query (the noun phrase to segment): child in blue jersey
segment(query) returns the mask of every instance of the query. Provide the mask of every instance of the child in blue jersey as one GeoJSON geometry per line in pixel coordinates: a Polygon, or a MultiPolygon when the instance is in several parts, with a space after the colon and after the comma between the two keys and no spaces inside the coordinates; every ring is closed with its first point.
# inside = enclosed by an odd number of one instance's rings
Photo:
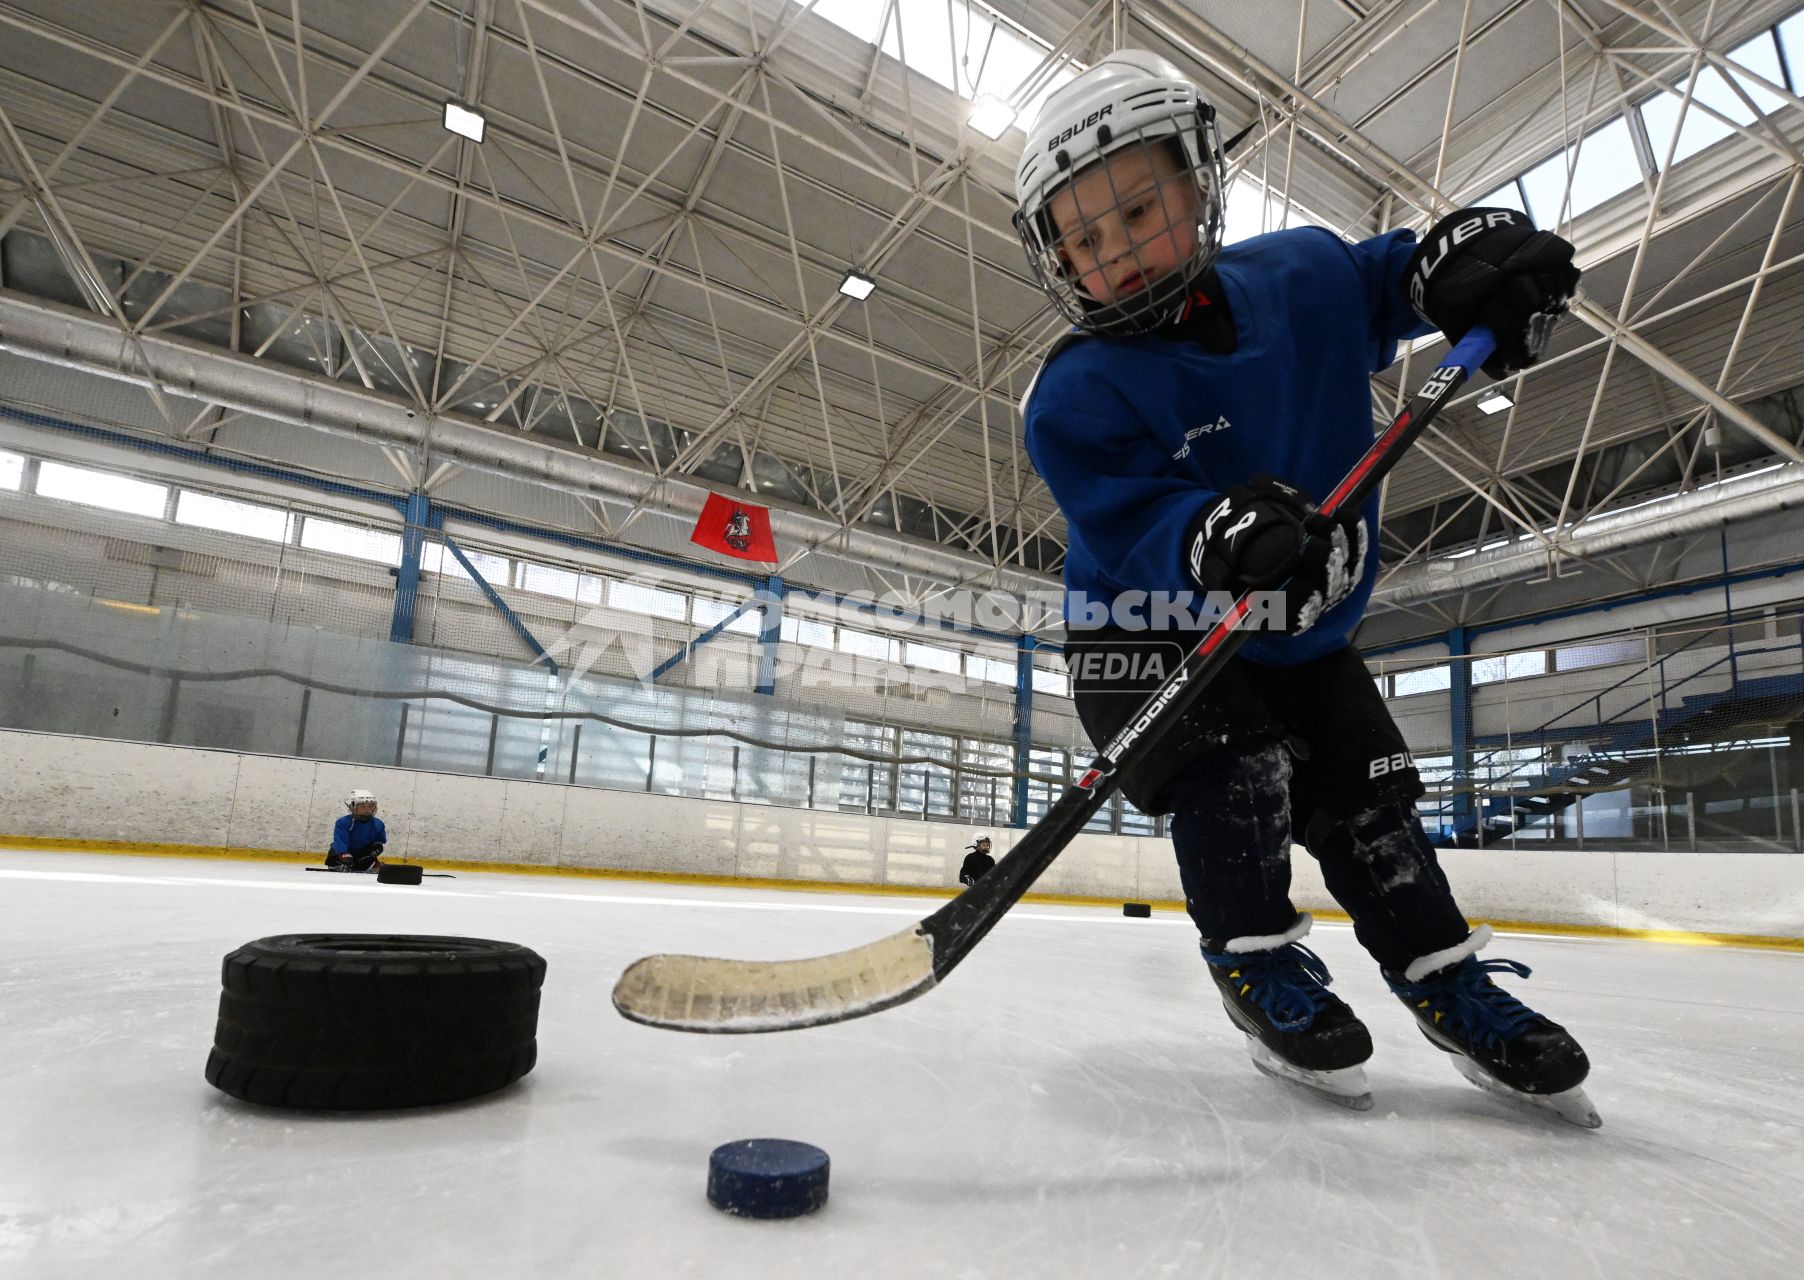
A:
{"type": "Polygon", "coordinates": [[[386,843],[385,823],[376,815],[378,801],[374,793],[362,789],[352,791],[346,801],[347,813],[336,820],[331,847],[326,857],[326,866],[332,870],[350,872],[369,872],[381,868],[380,856],[386,843]]]}
{"type": "Polygon", "coordinates": [[[1224,168],[1212,110],[1171,63],[1145,52],[1112,53],[1049,99],[1029,134],[1017,180],[1017,226],[1037,281],[1075,327],[1049,353],[1024,402],[1027,450],[1067,519],[1068,658],[1077,710],[1093,743],[1111,740],[1213,620],[1208,604],[1263,590],[1267,625],[1166,734],[1149,764],[1122,778],[1123,791],[1145,813],[1168,813],[1187,904],[1225,1006],[1262,1069],[1359,1109],[1372,1105],[1362,1066],[1372,1051],[1368,1029],[1329,989],[1328,969],[1301,942],[1311,923],[1289,900],[1291,842],[1305,844],[1365,946],[1431,1041],[1483,1085],[1544,1101],[1587,1123],[1586,1055],[1569,1034],[1493,985],[1491,974],[1523,966],[1477,958],[1490,929],[1468,927],[1414,811],[1424,787],[1352,639],[1375,578],[1377,501],[1327,520],[1309,496],[1331,491],[1373,441],[1369,376],[1391,363],[1398,341],[1440,329],[1455,339],[1482,322],[1500,338],[1486,371],[1497,377],[1528,365],[1578,283],[1570,245],[1507,209],[1457,212],[1418,242],[1405,230],[1353,244],[1316,227],[1279,232],[1220,249],[1224,168]]]}

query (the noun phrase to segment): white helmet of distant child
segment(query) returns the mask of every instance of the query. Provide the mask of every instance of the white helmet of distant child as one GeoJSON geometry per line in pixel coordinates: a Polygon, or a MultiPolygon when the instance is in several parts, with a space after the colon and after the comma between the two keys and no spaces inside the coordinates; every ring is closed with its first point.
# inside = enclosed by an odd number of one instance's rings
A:
{"type": "Polygon", "coordinates": [[[368,803],[374,812],[378,802],[377,797],[371,790],[357,789],[351,792],[345,802],[347,809],[354,811],[359,804],[368,803]]]}
{"type": "MultiPolygon", "coordinates": [[[[1225,171],[1214,109],[1174,64],[1147,50],[1113,52],[1049,97],[1030,128],[1016,178],[1016,227],[1037,282],[1066,317],[1081,330],[1105,334],[1141,334],[1176,320],[1183,313],[1193,285],[1216,257],[1222,240],[1225,171]],[[1072,239],[1084,228],[1057,228],[1049,204],[1060,191],[1099,160],[1153,143],[1170,156],[1172,173],[1160,179],[1157,201],[1170,217],[1166,184],[1182,184],[1182,194],[1194,193],[1195,245],[1186,258],[1123,298],[1098,298],[1082,289],[1070,255],[1072,239]]],[[[1084,216],[1092,220],[1096,213],[1086,206],[1084,216]]],[[[1140,197],[1130,192],[1123,204],[1140,197]]]]}

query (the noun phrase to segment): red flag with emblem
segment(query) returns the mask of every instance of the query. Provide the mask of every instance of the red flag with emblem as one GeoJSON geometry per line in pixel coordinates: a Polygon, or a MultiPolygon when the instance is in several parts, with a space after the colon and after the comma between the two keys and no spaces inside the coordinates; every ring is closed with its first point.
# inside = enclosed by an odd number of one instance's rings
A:
{"type": "Polygon", "coordinates": [[[777,561],[768,508],[711,493],[692,532],[690,542],[734,558],[769,563],[777,561]]]}

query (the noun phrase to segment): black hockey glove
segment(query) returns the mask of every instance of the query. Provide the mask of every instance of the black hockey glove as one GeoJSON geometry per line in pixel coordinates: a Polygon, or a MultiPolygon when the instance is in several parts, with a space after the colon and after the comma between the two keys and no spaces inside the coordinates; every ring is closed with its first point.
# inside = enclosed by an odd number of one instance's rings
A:
{"type": "Polygon", "coordinates": [[[1476,323],[1488,325],[1498,338],[1496,351],[1481,367],[1493,379],[1506,377],[1537,362],[1558,319],[1566,312],[1581,275],[1573,263],[1573,245],[1555,234],[1536,230],[1527,215],[1508,209],[1476,208],[1461,210],[1442,219],[1427,234],[1406,265],[1406,279],[1412,306],[1419,316],[1456,343],[1476,323]]]}
{"type": "Polygon", "coordinates": [[[1289,582],[1283,605],[1282,629],[1298,635],[1353,592],[1363,572],[1368,537],[1363,519],[1351,511],[1333,519],[1319,514],[1314,503],[1297,488],[1261,474],[1244,485],[1234,486],[1206,506],[1193,522],[1186,539],[1188,576],[1203,591],[1239,595],[1247,591],[1274,590],[1289,582]]]}

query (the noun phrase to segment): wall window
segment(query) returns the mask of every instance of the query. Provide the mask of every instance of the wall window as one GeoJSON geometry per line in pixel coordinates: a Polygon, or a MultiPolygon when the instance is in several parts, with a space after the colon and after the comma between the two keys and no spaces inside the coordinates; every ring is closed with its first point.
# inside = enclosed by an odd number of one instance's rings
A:
{"type": "Polygon", "coordinates": [[[1547,654],[1543,649],[1508,654],[1473,658],[1471,662],[1471,681],[1475,685],[1542,675],[1547,673],[1547,654]]]}
{"type": "MultiPolygon", "coordinates": [[[[959,816],[982,824],[1004,824],[1009,820],[1013,795],[1013,779],[1007,776],[961,772],[959,779],[959,816]]],[[[961,764],[967,767],[978,767],[1000,772],[1013,768],[1013,749],[1010,744],[985,740],[963,739],[961,743],[961,764]]]]}
{"type": "Polygon", "coordinates": [[[175,521],[179,524],[226,532],[267,541],[286,542],[291,534],[294,518],[288,511],[265,505],[224,498],[191,490],[178,491],[175,521]]]}
{"type": "Polygon", "coordinates": [[[1065,673],[1035,667],[1032,674],[1032,686],[1034,691],[1062,697],[1070,697],[1069,678],[1065,673]]]}
{"type": "Polygon", "coordinates": [[[301,545],[308,548],[394,566],[400,563],[401,539],[400,535],[307,515],[302,522],[301,545]]]}
{"type": "MultiPolygon", "coordinates": [[[[892,809],[894,805],[894,765],[847,756],[840,774],[840,806],[845,809],[875,812],[892,809]]],[[[841,742],[875,755],[893,757],[896,753],[896,727],[846,720],[841,742]]]]}
{"type": "Polygon", "coordinates": [[[614,608],[674,621],[686,621],[688,612],[688,598],[680,593],[647,586],[639,583],[614,581],[609,585],[608,604],[614,608]]]}
{"type": "Polygon", "coordinates": [[[1015,667],[1013,662],[999,660],[976,654],[965,654],[965,669],[967,677],[985,682],[1013,686],[1015,679],[1015,667]]]}
{"type": "Polygon", "coordinates": [[[21,487],[25,461],[22,455],[6,451],[0,449],[0,489],[16,490],[21,487]]]}
{"type": "Polygon", "coordinates": [[[1397,672],[1392,676],[1396,697],[1447,690],[1450,686],[1450,671],[1447,665],[1439,665],[1397,672]]]}
{"type": "MultiPolygon", "coordinates": [[[[699,627],[706,629],[711,628],[733,613],[736,605],[704,597],[695,597],[692,603],[692,620],[699,627]]],[[[763,623],[762,610],[754,606],[738,617],[725,628],[725,632],[756,637],[761,634],[763,623]]]]}
{"type": "Polygon", "coordinates": [[[841,651],[851,653],[857,656],[890,661],[899,661],[899,643],[889,637],[845,627],[840,627],[837,646],[841,651]]]}
{"type": "MultiPolygon", "coordinates": [[[[486,583],[506,585],[510,582],[511,563],[508,558],[468,548],[459,543],[459,548],[486,583]]],[[[440,573],[470,581],[470,577],[456,557],[441,543],[429,542],[422,546],[421,558],[422,568],[427,572],[440,573]]]]}
{"type": "Polygon", "coordinates": [[[168,487],[119,475],[47,461],[40,462],[36,491],[39,495],[120,512],[160,519],[165,513],[169,492],[168,487]]]}
{"type": "Polygon", "coordinates": [[[1125,797],[1120,797],[1120,834],[1149,837],[1157,835],[1157,819],[1143,813],[1133,806],[1125,797]]]}
{"type": "Polygon", "coordinates": [[[574,600],[578,598],[579,574],[571,570],[519,560],[516,564],[517,578],[516,585],[522,590],[574,600]]]}
{"type": "Polygon", "coordinates": [[[906,646],[906,663],[911,666],[958,675],[961,668],[961,654],[956,651],[937,646],[910,641],[906,646]]]}
{"type": "Polygon", "coordinates": [[[835,647],[835,632],[833,626],[788,614],[784,615],[781,625],[781,638],[787,642],[815,647],[830,648],[835,647]]]}
{"type": "Polygon", "coordinates": [[[1561,647],[1553,651],[1555,671],[1568,671],[1619,663],[1641,661],[1645,655],[1645,641],[1636,639],[1561,647]]]}

